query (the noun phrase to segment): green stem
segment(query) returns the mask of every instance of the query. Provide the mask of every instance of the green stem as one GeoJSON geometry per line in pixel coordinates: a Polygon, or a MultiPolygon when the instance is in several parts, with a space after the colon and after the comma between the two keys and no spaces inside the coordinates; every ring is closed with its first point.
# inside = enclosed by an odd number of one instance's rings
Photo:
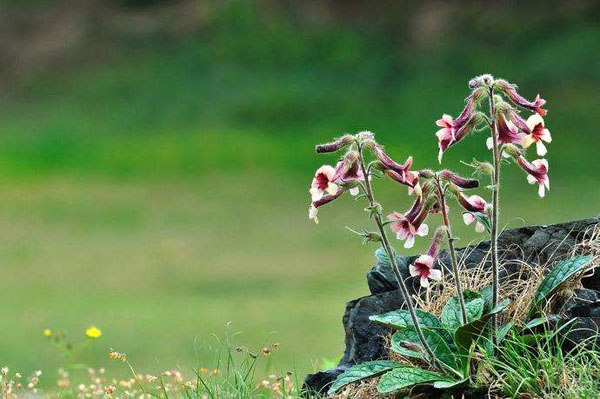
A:
{"type": "MultiPolygon", "coordinates": [[[[395,256],[387,236],[381,216],[381,212],[379,210],[373,214],[381,238],[382,244],[390,262],[391,267],[399,286],[401,294],[407,307],[416,331],[422,346],[430,359],[432,364],[436,369],[441,370],[439,363],[427,341],[424,335],[418,320],[413,302],[396,262],[395,256]]],[[[359,160],[361,169],[365,178],[365,193],[369,203],[370,208],[373,209],[378,206],[373,194],[373,192],[365,164],[362,147],[359,142],[358,148],[359,160]]]]}
{"type": "MultiPolygon", "coordinates": [[[[499,300],[498,249],[498,230],[499,208],[499,192],[500,170],[500,157],[497,133],[496,116],[494,101],[494,91],[492,86],[489,90],[489,103],[491,123],[490,127],[493,145],[492,147],[493,155],[492,193],[492,209],[491,232],[492,278],[492,309],[496,306],[499,300]]],[[[492,316],[492,337],[494,344],[498,325],[497,314],[492,316]]]]}
{"type": "Polygon", "coordinates": [[[461,310],[462,319],[462,324],[467,324],[468,320],[462,287],[458,267],[458,263],[454,243],[454,238],[452,234],[451,227],[446,207],[445,194],[439,177],[436,173],[435,180],[438,192],[443,220],[445,226],[452,266],[452,270],[454,277],[457,290],[457,294],[461,310]]]}

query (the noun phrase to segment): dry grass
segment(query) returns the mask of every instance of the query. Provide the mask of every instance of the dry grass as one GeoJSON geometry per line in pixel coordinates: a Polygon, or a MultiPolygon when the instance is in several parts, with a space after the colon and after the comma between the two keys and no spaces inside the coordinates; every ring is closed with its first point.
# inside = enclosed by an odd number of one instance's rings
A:
{"type": "MultiPolygon", "coordinates": [[[[511,303],[505,311],[501,313],[500,318],[501,323],[512,322],[519,325],[524,322],[536,291],[548,270],[560,259],[550,256],[547,264],[539,264],[521,255],[521,259],[501,260],[500,268],[516,267],[518,272],[507,277],[502,283],[500,289],[500,299],[510,299],[511,303]]],[[[591,271],[600,265],[600,226],[592,226],[584,235],[585,239],[572,248],[571,256],[585,254],[594,256],[594,260],[586,270],[573,277],[549,302],[549,308],[559,299],[563,300],[573,295],[573,290],[581,287],[581,281],[591,271]]],[[[440,316],[443,308],[450,298],[456,295],[456,288],[452,274],[446,271],[441,280],[432,284],[423,296],[415,295],[414,298],[419,308],[430,313],[440,316]]],[[[492,283],[492,271],[486,266],[487,256],[476,267],[466,268],[463,261],[469,257],[467,252],[461,259],[459,266],[463,289],[478,292],[492,283]]],[[[512,253],[519,252],[524,253],[521,248],[514,246],[507,249],[512,253]]],[[[554,243],[550,244],[558,248],[565,242],[566,238],[558,244],[554,243]]],[[[447,265],[443,265],[441,270],[447,269],[447,265]]]]}
{"type": "MultiPolygon", "coordinates": [[[[510,276],[502,282],[500,293],[500,299],[509,298],[511,302],[507,309],[501,314],[500,319],[503,323],[511,321],[520,324],[524,319],[534,294],[543,278],[543,270],[540,266],[525,261],[517,260],[501,261],[501,268],[516,264],[518,272],[510,276]]],[[[432,284],[424,296],[415,296],[418,307],[437,316],[441,316],[442,310],[450,298],[457,293],[452,274],[446,272],[441,280],[432,284]]],[[[477,292],[492,284],[492,274],[490,269],[485,266],[486,258],[475,267],[467,268],[463,264],[459,265],[463,289],[477,292]]],[[[469,255],[465,255],[461,260],[466,259],[469,255]]]]}
{"type": "Polygon", "coordinates": [[[377,390],[377,385],[379,381],[379,378],[374,378],[348,385],[341,393],[331,398],[334,399],[392,399],[397,396],[393,394],[380,394],[377,390]]]}

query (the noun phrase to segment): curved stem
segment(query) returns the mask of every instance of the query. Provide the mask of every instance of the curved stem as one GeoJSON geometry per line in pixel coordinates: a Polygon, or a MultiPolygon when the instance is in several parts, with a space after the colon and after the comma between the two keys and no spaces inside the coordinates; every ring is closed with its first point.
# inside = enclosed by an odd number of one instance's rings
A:
{"type": "MultiPolygon", "coordinates": [[[[490,87],[489,94],[489,103],[491,123],[491,133],[493,145],[493,163],[492,186],[492,209],[491,232],[492,280],[492,308],[498,304],[499,296],[498,254],[498,230],[499,208],[499,192],[500,170],[500,161],[499,147],[497,133],[497,127],[495,114],[494,93],[493,87],[490,87]]],[[[492,317],[492,339],[494,343],[498,326],[497,316],[494,314],[492,317]]]]}
{"type": "MultiPolygon", "coordinates": [[[[430,359],[432,364],[436,369],[441,370],[439,363],[427,341],[420,326],[411,297],[396,262],[395,256],[385,230],[380,211],[379,210],[371,215],[373,215],[381,237],[382,244],[390,262],[391,268],[399,285],[399,289],[406,304],[414,326],[422,346],[430,359]]],[[[378,206],[375,200],[370,182],[368,177],[364,159],[362,146],[359,143],[358,150],[360,167],[365,177],[365,186],[366,194],[369,204],[372,209],[378,206]]]]}
{"type": "Polygon", "coordinates": [[[458,263],[454,243],[454,238],[452,234],[451,227],[446,207],[445,194],[445,189],[442,188],[442,185],[438,175],[436,174],[435,178],[440,204],[443,221],[446,228],[446,232],[452,265],[452,271],[454,276],[462,317],[462,324],[467,324],[468,320],[460,276],[459,277],[458,263]]]}

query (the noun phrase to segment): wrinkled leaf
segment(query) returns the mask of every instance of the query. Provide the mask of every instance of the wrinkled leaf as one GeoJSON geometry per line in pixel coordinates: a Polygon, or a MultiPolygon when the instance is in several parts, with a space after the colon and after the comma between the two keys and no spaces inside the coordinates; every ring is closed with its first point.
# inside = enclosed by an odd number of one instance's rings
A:
{"type": "Polygon", "coordinates": [[[485,314],[480,318],[458,328],[455,333],[455,341],[459,349],[463,351],[468,351],[473,343],[473,342],[477,341],[482,334],[488,322],[489,322],[493,315],[501,312],[509,305],[510,301],[505,299],[489,312],[485,314]]]}
{"type": "MultiPolygon", "coordinates": [[[[457,296],[453,296],[445,306],[442,311],[441,319],[444,326],[450,330],[454,331],[463,324],[462,321],[462,314],[459,301],[457,296]]],[[[467,322],[469,322],[480,318],[483,313],[484,305],[484,301],[479,294],[471,291],[465,291],[464,294],[465,302],[465,306],[467,314],[467,322]]]]}
{"type": "Polygon", "coordinates": [[[343,373],[339,375],[329,389],[328,394],[329,395],[333,394],[341,388],[349,384],[368,378],[374,377],[395,368],[405,366],[402,364],[397,362],[380,360],[382,361],[374,361],[362,363],[351,367],[343,373]]]}
{"type": "Polygon", "coordinates": [[[493,297],[493,289],[492,285],[489,285],[485,287],[480,291],[481,296],[484,300],[485,302],[484,313],[489,311],[492,307],[493,297]]]}
{"type": "MultiPolygon", "coordinates": [[[[414,325],[412,319],[408,310],[401,309],[382,314],[370,316],[369,319],[379,324],[389,327],[399,329],[414,325]]],[[[436,316],[418,309],[414,309],[420,326],[432,328],[440,328],[441,324],[439,320],[436,316]]]]}
{"type": "Polygon", "coordinates": [[[444,375],[430,371],[421,369],[416,367],[408,366],[394,369],[382,376],[377,387],[378,392],[383,393],[390,393],[402,389],[417,385],[438,382],[455,382],[452,379],[444,375]]]}
{"type": "MultiPolygon", "coordinates": [[[[455,356],[456,350],[455,346],[451,341],[451,337],[445,330],[437,329],[422,328],[425,338],[436,358],[443,363],[455,370],[460,370],[460,364],[459,359],[455,356]]],[[[413,326],[409,326],[396,332],[392,337],[391,349],[402,356],[413,358],[428,360],[426,352],[421,346],[417,332],[413,326]]]]}
{"type": "Polygon", "coordinates": [[[591,256],[578,256],[573,258],[561,261],[548,273],[538,288],[534,298],[534,305],[531,311],[536,311],[543,300],[549,297],[564,283],[571,277],[585,269],[594,258],[591,256]]]}

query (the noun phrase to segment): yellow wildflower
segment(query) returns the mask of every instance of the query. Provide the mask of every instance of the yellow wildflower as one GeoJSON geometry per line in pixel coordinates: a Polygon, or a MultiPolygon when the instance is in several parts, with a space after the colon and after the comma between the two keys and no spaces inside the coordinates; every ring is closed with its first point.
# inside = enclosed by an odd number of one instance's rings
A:
{"type": "Polygon", "coordinates": [[[98,328],[96,326],[92,326],[87,329],[86,328],[85,335],[89,338],[96,339],[101,337],[102,335],[102,331],[98,328]]]}
{"type": "Polygon", "coordinates": [[[43,330],[43,335],[48,338],[52,336],[52,331],[49,329],[47,328],[43,330]]]}

